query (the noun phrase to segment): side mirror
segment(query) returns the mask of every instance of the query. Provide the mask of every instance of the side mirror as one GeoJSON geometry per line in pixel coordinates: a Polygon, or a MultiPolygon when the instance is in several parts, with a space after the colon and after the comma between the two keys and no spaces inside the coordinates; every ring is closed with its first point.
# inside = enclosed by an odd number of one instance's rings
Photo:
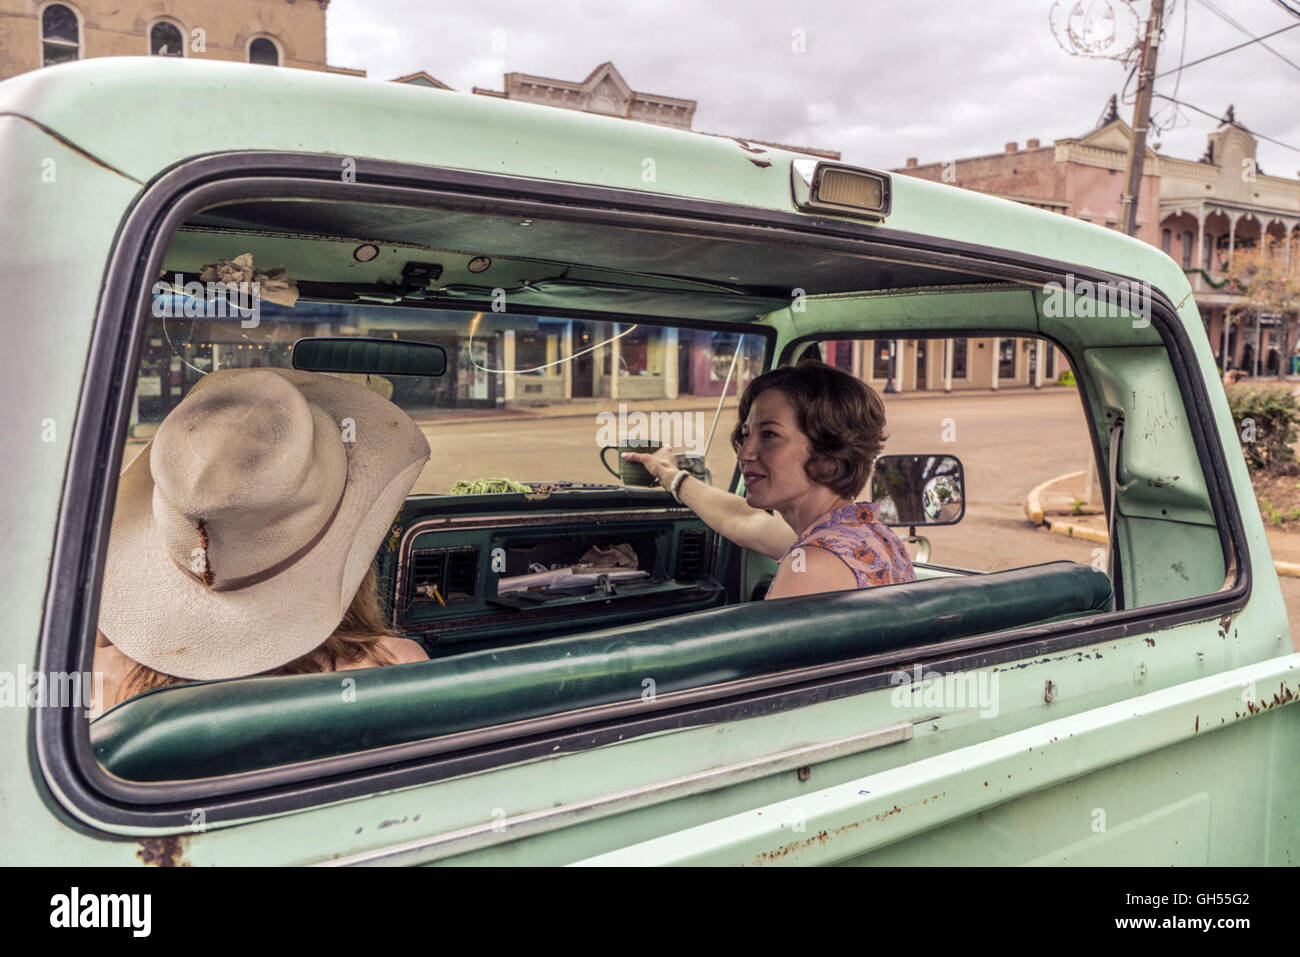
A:
{"type": "Polygon", "coordinates": [[[956,524],[964,517],[964,471],[959,459],[950,455],[883,455],[876,460],[871,483],[871,500],[880,505],[879,520],[890,526],[938,526],[956,524]]]}

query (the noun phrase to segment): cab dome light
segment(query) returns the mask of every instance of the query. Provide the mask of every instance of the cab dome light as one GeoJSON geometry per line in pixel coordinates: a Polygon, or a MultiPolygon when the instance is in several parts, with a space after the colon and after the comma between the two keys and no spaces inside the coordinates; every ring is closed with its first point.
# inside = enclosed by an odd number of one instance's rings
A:
{"type": "Polygon", "coordinates": [[[792,182],[795,204],[801,210],[836,212],[882,220],[889,214],[891,205],[891,182],[888,174],[838,164],[806,160],[796,160],[792,167],[792,182]]]}

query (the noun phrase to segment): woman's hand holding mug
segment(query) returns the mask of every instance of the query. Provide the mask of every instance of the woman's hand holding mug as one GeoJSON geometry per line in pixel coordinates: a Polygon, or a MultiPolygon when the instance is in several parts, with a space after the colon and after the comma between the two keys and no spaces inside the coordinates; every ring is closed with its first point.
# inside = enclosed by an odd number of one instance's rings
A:
{"type": "Polygon", "coordinates": [[[621,458],[641,465],[654,476],[660,486],[665,488],[669,488],[679,468],[676,457],[670,446],[664,445],[652,453],[630,452],[621,452],[621,458]]]}

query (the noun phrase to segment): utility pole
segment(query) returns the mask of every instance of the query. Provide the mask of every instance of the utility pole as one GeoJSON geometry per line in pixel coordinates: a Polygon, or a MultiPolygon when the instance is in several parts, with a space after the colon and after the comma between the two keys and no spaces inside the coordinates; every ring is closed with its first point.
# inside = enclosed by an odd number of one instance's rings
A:
{"type": "Polygon", "coordinates": [[[1127,159],[1126,190],[1122,197],[1122,215],[1124,232],[1132,237],[1137,231],[1136,217],[1144,164],[1146,143],[1158,47],[1163,22],[1164,0],[1152,0],[1151,14],[1147,22],[1138,72],[1138,88],[1133,123],[1133,132],[1127,159]]]}

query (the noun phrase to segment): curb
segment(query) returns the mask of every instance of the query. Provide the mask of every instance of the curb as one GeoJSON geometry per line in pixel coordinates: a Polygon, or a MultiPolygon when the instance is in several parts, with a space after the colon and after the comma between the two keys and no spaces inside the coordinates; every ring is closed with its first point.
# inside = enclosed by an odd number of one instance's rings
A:
{"type": "MultiPolygon", "coordinates": [[[[1026,512],[1033,524],[1040,526],[1051,532],[1103,544],[1109,544],[1109,538],[1106,532],[1093,529],[1066,521],[1047,519],[1042,512],[1041,501],[1042,491],[1048,486],[1060,481],[1084,474],[1082,471],[1059,476],[1042,483],[1030,491],[1026,498],[1025,506],[1026,512]]],[[[1300,563],[1274,560],[1273,565],[1277,574],[1288,577],[1300,578],[1300,563]]]]}
{"type": "Polygon", "coordinates": [[[1067,522],[1055,521],[1046,521],[1041,523],[1049,531],[1102,544],[1108,544],[1109,538],[1105,532],[1067,522]]]}
{"type": "Polygon", "coordinates": [[[1300,564],[1283,561],[1274,561],[1274,566],[1278,574],[1290,577],[1296,577],[1300,578],[1300,564]]]}
{"type": "Polygon", "coordinates": [[[1055,477],[1039,484],[1028,493],[1025,505],[1027,515],[1035,525],[1042,525],[1047,524],[1041,504],[1041,497],[1044,490],[1049,486],[1058,482],[1084,475],[1085,471],[1081,470],[1055,477]]]}

